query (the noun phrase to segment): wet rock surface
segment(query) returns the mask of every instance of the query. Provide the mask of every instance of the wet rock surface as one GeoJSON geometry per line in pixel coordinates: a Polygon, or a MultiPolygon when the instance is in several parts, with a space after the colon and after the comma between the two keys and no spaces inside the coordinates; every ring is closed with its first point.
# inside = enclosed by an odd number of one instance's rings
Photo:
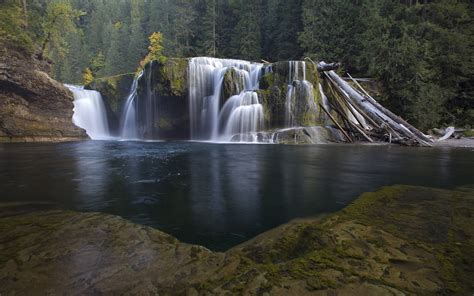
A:
{"type": "Polygon", "coordinates": [[[448,190],[408,186],[392,186],[370,193],[366,193],[345,209],[337,213],[315,218],[298,219],[278,227],[224,253],[212,252],[202,247],[185,244],[158,230],[132,223],[118,217],[97,213],[85,213],[54,211],[25,214],[0,218],[0,291],[1,295],[44,294],[147,294],[152,293],[201,295],[230,294],[262,295],[266,293],[273,295],[343,295],[470,294],[474,289],[474,231],[472,227],[474,220],[474,185],[448,190]]]}
{"type": "Polygon", "coordinates": [[[118,135],[120,127],[120,121],[125,103],[130,91],[135,75],[133,72],[125,74],[95,79],[93,82],[86,86],[84,88],[99,91],[102,97],[106,108],[110,132],[114,135],[118,135]]]}
{"type": "Polygon", "coordinates": [[[18,51],[5,48],[0,53],[0,141],[67,141],[87,138],[86,132],[72,124],[73,106],[73,95],[65,86],[49,77],[47,73],[49,66],[46,62],[38,60],[18,51]]]}

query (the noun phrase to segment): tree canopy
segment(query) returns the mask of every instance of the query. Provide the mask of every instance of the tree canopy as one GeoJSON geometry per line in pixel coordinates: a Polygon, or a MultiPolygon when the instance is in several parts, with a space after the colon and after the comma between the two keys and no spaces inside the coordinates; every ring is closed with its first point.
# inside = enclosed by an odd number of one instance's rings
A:
{"type": "Polygon", "coordinates": [[[473,22],[474,4],[471,0],[291,0],[34,0],[0,0],[0,40],[17,44],[29,51],[44,47],[42,52],[55,61],[53,75],[61,81],[80,82],[87,67],[94,76],[104,76],[135,71],[148,53],[148,59],[154,50],[147,51],[147,40],[155,31],[161,34],[160,55],[172,57],[209,56],[246,59],[257,61],[261,59],[272,61],[310,57],[314,60],[339,61],[350,74],[376,79],[382,90],[379,99],[393,111],[402,114],[416,125],[426,128],[443,124],[472,125],[474,121],[474,26],[473,22]]]}

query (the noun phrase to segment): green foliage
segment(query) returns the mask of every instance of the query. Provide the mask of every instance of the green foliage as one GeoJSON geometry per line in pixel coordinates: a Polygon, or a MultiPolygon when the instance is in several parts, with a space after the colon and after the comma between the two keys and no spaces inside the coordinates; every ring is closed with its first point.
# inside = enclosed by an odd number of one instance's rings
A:
{"type": "Polygon", "coordinates": [[[303,6],[303,16],[304,28],[299,37],[300,44],[306,51],[306,55],[318,60],[339,61],[353,74],[375,78],[382,86],[382,96],[378,98],[388,107],[422,129],[444,125],[469,125],[474,119],[470,111],[474,108],[473,91],[473,41],[472,4],[467,1],[450,1],[446,0],[401,2],[388,0],[360,1],[335,0],[330,2],[319,0],[305,0],[303,6]]]}
{"type": "Polygon", "coordinates": [[[401,115],[420,128],[427,128],[444,125],[473,126],[474,117],[474,2],[467,0],[398,1],[386,0],[291,0],[76,0],[29,0],[26,9],[19,0],[0,0],[0,42],[13,44],[17,47],[30,53],[40,48],[41,53],[55,61],[52,74],[61,81],[77,82],[82,80],[82,70],[88,67],[97,77],[135,71],[146,54],[145,61],[166,56],[173,57],[210,56],[274,61],[310,57],[314,60],[341,61],[345,69],[353,75],[375,78],[382,87],[379,100],[394,112],[401,115]],[[147,52],[147,37],[155,32],[161,32],[163,50],[147,52]]]}
{"type": "Polygon", "coordinates": [[[145,57],[140,63],[140,67],[138,69],[136,73],[139,73],[144,68],[146,64],[152,61],[156,60],[162,63],[166,62],[166,58],[163,54],[164,47],[163,46],[163,34],[160,32],[155,32],[151,34],[152,35],[148,38],[149,40],[148,53],[145,57]]]}
{"type": "Polygon", "coordinates": [[[83,84],[86,85],[90,84],[93,80],[94,82],[94,77],[93,73],[90,68],[86,68],[83,73],[83,84]]]}
{"type": "Polygon", "coordinates": [[[0,3],[0,43],[8,43],[15,46],[28,52],[33,52],[33,42],[31,36],[27,30],[25,30],[27,26],[27,21],[20,6],[18,1],[14,0],[2,0],[0,3]]]}
{"type": "Polygon", "coordinates": [[[91,71],[94,73],[96,73],[105,67],[106,63],[105,57],[102,52],[98,52],[98,54],[92,59],[91,64],[91,71]]]}
{"type": "Polygon", "coordinates": [[[66,40],[63,36],[72,32],[76,32],[76,27],[74,21],[84,14],[83,12],[73,9],[69,2],[65,1],[53,1],[48,4],[46,10],[44,20],[42,24],[43,34],[43,38],[40,55],[43,56],[48,53],[50,54],[53,52],[63,60],[68,50],[68,46],[66,40]]]}

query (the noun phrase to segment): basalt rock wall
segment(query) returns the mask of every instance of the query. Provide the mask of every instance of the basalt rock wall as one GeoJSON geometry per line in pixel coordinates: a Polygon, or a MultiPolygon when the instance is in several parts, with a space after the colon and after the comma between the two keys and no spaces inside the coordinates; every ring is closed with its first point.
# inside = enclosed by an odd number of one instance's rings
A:
{"type": "Polygon", "coordinates": [[[63,141],[83,139],[87,138],[85,131],[75,126],[72,122],[73,108],[73,94],[64,86],[47,75],[50,65],[46,62],[9,47],[4,47],[0,54],[0,141],[63,141]]]}

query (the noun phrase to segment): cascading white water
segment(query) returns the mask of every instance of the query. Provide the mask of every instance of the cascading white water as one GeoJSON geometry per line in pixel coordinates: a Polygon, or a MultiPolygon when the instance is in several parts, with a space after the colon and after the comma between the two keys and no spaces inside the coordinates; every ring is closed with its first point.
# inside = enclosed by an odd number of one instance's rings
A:
{"type": "Polygon", "coordinates": [[[306,80],[306,63],[303,61],[289,61],[289,73],[288,71],[289,82],[286,96],[285,109],[285,127],[289,128],[294,127],[298,124],[295,118],[295,108],[296,100],[299,98],[310,97],[310,103],[314,103],[313,85],[306,80]]]}
{"type": "Polygon", "coordinates": [[[258,63],[252,63],[247,61],[228,59],[220,59],[204,57],[190,59],[188,72],[189,82],[190,117],[191,139],[196,140],[230,141],[235,134],[239,134],[258,131],[263,125],[263,111],[259,112],[262,108],[258,101],[257,93],[251,91],[258,89],[263,65],[258,63]],[[232,68],[235,69],[240,81],[236,81],[239,86],[243,81],[243,89],[238,88],[240,95],[233,97],[221,107],[227,98],[222,98],[222,91],[225,73],[232,68]],[[255,119],[260,121],[257,123],[252,122],[244,123],[243,120],[253,120],[255,119]],[[256,101],[252,99],[248,100],[248,96],[257,97],[256,101]],[[258,114],[260,115],[254,116],[250,114],[258,114]],[[253,94],[245,94],[248,92],[253,94]]]}
{"type": "Polygon", "coordinates": [[[159,117],[157,95],[152,84],[153,83],[154,67],[153,69],[154,62],[153,61],[145,66],[144,70],[140,72],[134,80],[123,110],[124,110],[121,120],[121,138],[127,140],[141,140],[145,139],[150,140],[154,140],[158,139],[159,125],[158,127],[159,117]],[[140,92],[138,88],[139,83],[141,87],[140,92]]]}
{"type": "Polygon", "coordinates": [[[121,138],[126,139],[139,139],[138,130],[137,113],[136,106],[138,82],[143,75],[143,71],[141,71],[137,77],[136,76],[132,84],[131,90],[127,98],[125,105],[124,110],[121,121],[121,130],[120,134],[121,138]]]}
{"type": "Polygon", "coordinates": [[[74,96],[74,112],[72,120],[75,125],[84,129],[90,138],[94,140],[104,140],[111,139],[105,106],[100,93],[92,90],[86,90],[81,86],[66,85],[73,94],[74,96]]]}
{"type": "Polygon", "coordinates": [[[263,107],[259,102],[257,93],[252,91],[245,91],[240,94],[233,96],[226,102],[221,111],[219,121],[224,128],[221,136],[224,141],[253,142],[258,142],[256,132],[257,132],[263,129],[263,107]]]}
{"type": "Polygon", "coordinates": [[[294,100],[293,102],[294,96],[294,88],[292,84],[290,84],[287,91],[285,105],[285,127],[293,127],[295,124],[293,108],[294,100]]]}

